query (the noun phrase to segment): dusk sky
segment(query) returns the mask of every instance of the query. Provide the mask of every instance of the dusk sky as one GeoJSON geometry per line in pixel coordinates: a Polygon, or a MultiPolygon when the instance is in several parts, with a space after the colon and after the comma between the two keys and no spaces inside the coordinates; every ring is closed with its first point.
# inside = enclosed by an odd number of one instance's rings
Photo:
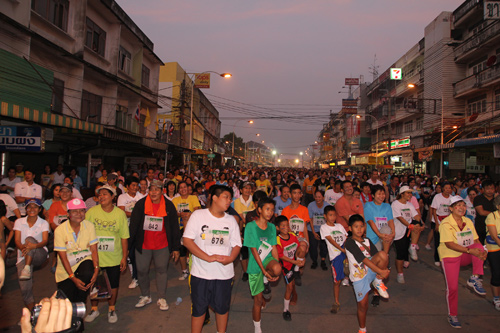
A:
{"type": "Polygon", "coordinates": [[[310,0],[306,1],[290,0],[146,0],[117,0],[124,10],[155,44],[155,53],[165,62],[177,61],[187,72],[215,71],[232,73],[233,77],[227,80],[212,75],[212,87],[203,91],[219,111],[222,124],[221,136],[236,129],[236,134],[246,140],[263,141],[280,153],[296,154],[315,142],[323,123],[327,122],[330,111],[339,112],[342,98],[347,98],[347,89],[342,89],[344,78],[364,76],[365,83],[373,81],[369,69],[376,57],[380,73],[386,69],[423,37],[425,27],[443,11],[454,11],[463,1],[453,0],[310,0]],[[277,120],[261,119],[269,117],[286,117],[277,120]],[[254,119],[254,125],[249,125],[244,119],[254,119]]]}

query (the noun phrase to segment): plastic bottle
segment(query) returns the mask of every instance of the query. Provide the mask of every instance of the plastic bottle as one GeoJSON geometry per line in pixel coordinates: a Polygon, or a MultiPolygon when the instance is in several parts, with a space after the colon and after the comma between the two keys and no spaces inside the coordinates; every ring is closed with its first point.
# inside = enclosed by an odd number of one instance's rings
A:
{"type": "Polygon", "coordinates": [[[175,303],[176,305],[180,305],[182,302],[182,298],[181,297],[177,297],[177,299],[175,303]]]}

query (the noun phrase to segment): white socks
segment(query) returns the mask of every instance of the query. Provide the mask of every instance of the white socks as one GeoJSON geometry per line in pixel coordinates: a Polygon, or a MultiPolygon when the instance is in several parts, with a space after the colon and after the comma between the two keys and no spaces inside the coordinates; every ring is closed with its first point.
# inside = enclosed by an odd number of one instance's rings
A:
{"type": "Polygon", "coordinates": [[[263,279],[264,284],[267,284],[268,282],[268,280],[266,276],[264,276],[263,279]]]}
{"type": "Polygon", "coordinates": [[[254,325],[254,332],[257,333],[262,333],[261,326],[261,321],[255,322],[257,321],[253,321],[254,325]]]}
{"type": "Polygon", "coordinates": [[[284,310],[283,312],[289,311],[289,308],[290,300],[284,299],[284,310]]]}

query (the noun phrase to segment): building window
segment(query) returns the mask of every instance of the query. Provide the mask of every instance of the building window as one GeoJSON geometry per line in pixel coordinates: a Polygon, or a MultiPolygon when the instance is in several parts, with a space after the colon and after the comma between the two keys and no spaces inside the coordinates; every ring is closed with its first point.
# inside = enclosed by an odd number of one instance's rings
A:
{"type": "Polygon", "coordinates": [[[86,121],[96,123],[100,123],[101,121],[102,97],[91,93],[87,91],[83,90],[82,95],[81,111],[81,115],[80,119],[86,121]]]}
{"type": "Polygon", "coordinates": [[[91,20],[87,16],[86,23],[87,27],[86,34],[86,43],[85,41],[86,46],[93,50],[95,52],[104,57],[105,53],[106,32],[91,20]]]}
{"type": "Polygon", "coordinates": [[[402,134],[403,127],[400,125],[396,125],[396,133],[397,135],[402,134]]]}
{"type": "Polygon", "coordinates": [[[141,84],[146,87],[149,87],[150,77],[150,69],[144,65],[142,65],[142,69],[141,84]]]}
{"type": "Polygon", "coordinates": [[[467,116],[471,116],[473,114],[478,114],[483,113],[487,111],[487,108],[486,95],[482,95],[475,98],[468,100],[467,112],[467,116]]]}
{"type": "Polygon", "coordinates": [[[405,133],[409,133],[413,131],[413,121],[409,121],[404,123],[404,131],[405,133]]]}
{"type": "Polygon", "coordinates": [[[483,58],[469,65],[469,70],[471,71],[471,75],[473,75],[477,74],[483,70],[484,70],[488,67],[486,66],[487,58],[488,57],[483,57],[483,58]]]}
{"type": "Polygon", "coordinates": [[[56,26],[65,31],[67,31],[69,0],[32,0],[31,7],[34,11],[56,26]]]}
{"type": "Polygon", "coordinates": [[[423,127],[424,123],[424,119],[423,118],[419,118],[418,120],[417,118],[416,125],[416,130],[422,130],[424,126],[423,127]]]}
{"type": "Polygon", "coordinates": [[[500,89],[496,90],[495,91],[495,110],[499,110],[500,108],[500,89]]]}
{"type": "Polygon", "coordinates": [[[51,106],[51,112],[55,113],[62,114],[63,107],[64,91],[64,81],[54,78],[53,86],[53,90],[51,106]]]}
{"type": "Polygon", "coordinates": [[[122,47],[120,46],[119,50],[118,63],[118,68],[122,71],[128,75],[130,75],[131,65],[131,56],[130,52],[129,52],[122,47]]]}

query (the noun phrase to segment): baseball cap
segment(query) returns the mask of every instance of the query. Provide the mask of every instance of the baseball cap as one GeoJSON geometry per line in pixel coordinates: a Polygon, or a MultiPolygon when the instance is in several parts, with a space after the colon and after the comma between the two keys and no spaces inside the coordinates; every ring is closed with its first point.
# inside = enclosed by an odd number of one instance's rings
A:
{"type": "Polygon", "coordinates": [[[352,175],[351,172],[345,172],[345,176],[351,176],[352,175]]]}
{"type": "Polygon", "coordinates": [[[60,190],[61,192],[64,189],[66,189],[70,191],[71,193],[73,189],[73,188],[71,184],[65,183],[61,185],[60,190]]]}
{"type": "Polygon", "coordinates": [[[107,175],[107,176],[108,181],[110,179],[116,179],[118,178],[118,174],[116,173],[111,173],[107,175]]]}
{"type": "Polygon", "coordinates": [[[68,210],[79,209],[86,209],[86,205],[85,202],[77,198],[70,200],[67,204],[67,208],[68,210]]]}
{"type": "Polygon", "coordinates": [[[402,186],[399,191],[400,194],[404,193],[402,192],[406,192],[408,191],[413,192],[412,189],[411,190],[409,186],[402,186]]]}
{"type": "Polygon", "coordinates": [[[112,187],[108,185],[105,185],[101,187],[97,190],[97,194],[99,194],[100,191],[104,189],[105,189],[109,190],[112,194],[116,196],[116,190],[112,187]]]}
{"type": "Polygon", "coordinates": [[[34,198],[29,199],[25,200],[25,206],[26,206],[32,203],[36,204],[37,206],[41,206],[41,204],[42,204],[40,199],[34,198]]]}
{"type": "Polygon", "coordinates": [[[456,203],[461,201],[465,201],[464,200],[461,196],[455,195],[457,196],[452,196],[450,200],[450,206],[452,206],[456,203]]]}
{"type": "Polygon", "coordinates": [[[161,189],[163,188],[163,184],[162,181],[158,180],[159,179],[155,179],[151,181],[149,185],[149,189],[152,185],[153,186],[157,187],[161,189]]]}

